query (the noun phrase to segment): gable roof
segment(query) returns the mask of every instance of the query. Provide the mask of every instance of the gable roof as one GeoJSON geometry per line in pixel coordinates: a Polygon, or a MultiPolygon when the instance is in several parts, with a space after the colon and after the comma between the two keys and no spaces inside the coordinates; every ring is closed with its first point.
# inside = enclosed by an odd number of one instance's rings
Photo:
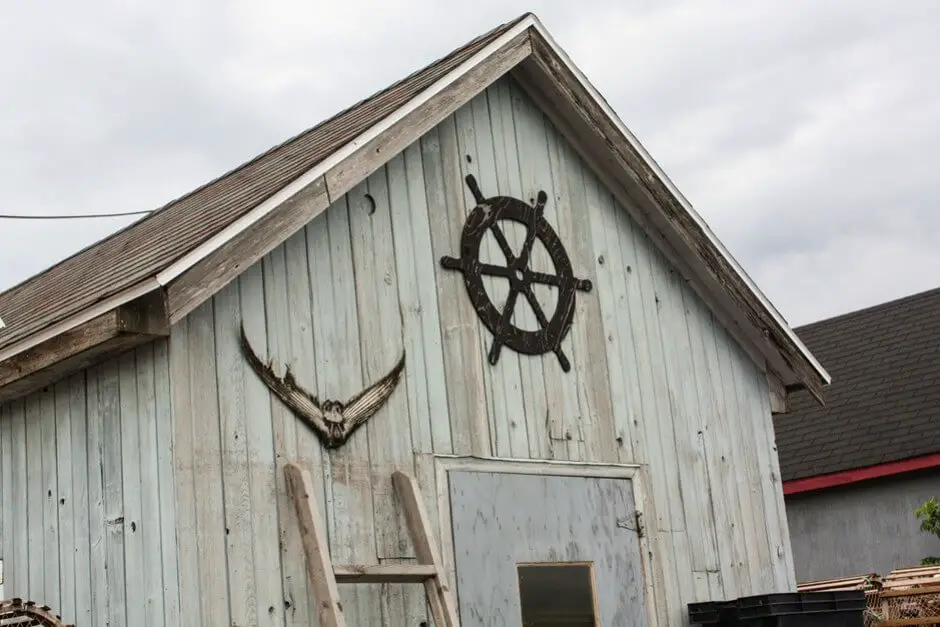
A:
{"type": "MultiPolygon", "coordinates": [[[[0,391],[5,384],[3,368],[19,377],[25,366],[10,361],[53,352],[50,343],[68,333],[89,343],[79,328],[144,297],[164,307],[165,329],[312,218],[352,186],[509,70],[513,73],[585,159],[600,172],[635,220],[643,226],[726,326],[761,366],[773,372],[786,387],[807,387],[818,400],[829,375],[594,88],[532,14],[526,14],[479,37],[432,64],[110,236],[0,295],[0,313],[7,325],[0,332],[0,391]]],[[[126,316],[117,316],[114,334],[127,330],[126,316]]]]}
{"type": "Polygon", "coordinates": [[[826,394],[826,406],[822,407],[813,402],[809,395],[801,392],[789,395],[790,413],[774,419],[782,479],[788,481],[940,453],[940,289],[935,289],[800,327],[796,330],[815,354],[825,361],[835,377],[826,394]]]}

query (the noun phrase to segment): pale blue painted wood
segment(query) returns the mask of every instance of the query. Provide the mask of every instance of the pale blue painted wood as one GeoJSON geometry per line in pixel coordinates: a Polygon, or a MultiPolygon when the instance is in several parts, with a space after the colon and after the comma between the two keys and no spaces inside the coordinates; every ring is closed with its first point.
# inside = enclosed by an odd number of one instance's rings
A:
{"type": "Polygon", "coordinates": [[[61,614],[72,616],[76,615],[75,590],[75,566],[76,540],[74,531],[75,513],[73,490],[71,424],[70,386],[68,381],[63,381],[54,386],[54,401],[52,421],[55,425],[56,443],[55,451],[58,497],[58,519],[56,523],[58,535],[60,593],[57,609],[61,614]]]}
{"type": "MultiPolygon", "coordinates": [[[[259,625],[268,626],[283,625],[286,608],[283,600],[282,587],[281,555],[278,542],[279,538],[277,484],[273,425],[271,419],[271,400],[263,383],[245,370],[243,385],[245,396],[247,458],[250,486],[250,525],[252,532],[255,608],[255,615],[259,625]]],[[[264,333],[262,266],[257,264],[238,277],[237,284],[246,331],[256,344],[259,351],[267,348],[264,333]]]]}
{"type": "Polygon", "coordinates": [[[160,444],[156,436],[160,417],[168,418],[169,399],[166,342],[143,347],[119,358],[70,377],[0,409],[0,484],[4,487],[0,505],[5,531],[3,540],[5,575],[4,593],[47,604],[67,622],[79,624],[178,625],[178,610],[169,621],[165,601],[174,597],[176,565],[176,525],[172,511],[163,513],[158,496],[160,481],[173,491],[172,465],[161,478],[157,465],[160,444]],[[155,385],[157,370],[163,370],[161,387],[155,385]]]}

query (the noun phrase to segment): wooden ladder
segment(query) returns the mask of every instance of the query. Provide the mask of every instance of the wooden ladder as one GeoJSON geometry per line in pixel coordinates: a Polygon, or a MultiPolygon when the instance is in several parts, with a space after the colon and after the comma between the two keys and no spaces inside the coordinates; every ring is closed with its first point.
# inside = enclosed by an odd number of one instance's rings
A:
{"type": "Polygon", "coordinates": [[[453,595],[445,579],[441,558],[434,542],[429,520],[417,482],[414,477],[402,472],[393,473],[392,478],[396,491],[403,502],[408,529],[416,552],[418,564],[364,565],[332,565],[325,529],[314,499],[311,479],[309,471],[290,461],[284,469],[288,489],[295,506],[306,559],[308,574],[317,604],[320,627],[347,627],[337,583],[424,583],[435,627],[459,627],[453,595]]]}

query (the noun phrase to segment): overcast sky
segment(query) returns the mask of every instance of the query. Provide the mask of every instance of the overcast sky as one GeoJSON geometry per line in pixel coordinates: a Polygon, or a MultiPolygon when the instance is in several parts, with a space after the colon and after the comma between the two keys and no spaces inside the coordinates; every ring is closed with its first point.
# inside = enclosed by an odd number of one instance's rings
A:
{"type": "MultiPolygon", "coordinates": [[[[450,51],[476,35],[532,9],[621,116],[791,324],[797,325],[940,285],[940,107],[940,0],[765,0],[761,1],[513,0],[361,2],[176,0],[150,3],[33,0],[5,3],[0,25],[0,212],[36,215],[136,211],[156,208],[450,51]]],[[[0,222],[0,290],[5,289],[134,219],[0,222]]]]}

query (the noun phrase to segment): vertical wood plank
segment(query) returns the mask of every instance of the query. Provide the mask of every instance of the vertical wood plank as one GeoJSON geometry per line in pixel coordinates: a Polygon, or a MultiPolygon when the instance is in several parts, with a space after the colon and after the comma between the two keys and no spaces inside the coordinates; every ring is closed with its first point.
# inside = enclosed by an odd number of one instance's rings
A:
{"type": "Polygon", "coordinates": [[[87,472],[89,523],[89,542],[91,583],[90,590],[91,624],[103,624],[108,621],[109,603],[106,562],[108,542],[104,482],[104,409],[100,401],[100,390],[104,373],[104,366],[97,366],[87,371],[87,472]]]}
{"type": "Polygon", "coordinates": [[[463,182],[460,178],[459,152],[455,119],[452,115],[421,139],[422,161],[433,258],[430,262],[437,277],[438,299],[442,347],[444,359],[443,372],[447,381],[460,377],[465,377],[465,385],[447,386],[447,408],[452,436],[453,453],[484,455],[490,450],[489,441],[487,392],[484,385],[483,356],[477,337],[477,317],[468,300],[462,277],[457,273],[441,272],[439,260],[444,256],[453,256],[458,249],[466,210],[464,204],[463,182]]]}
{"type": "MultiPolygon", "coordinates": [[[[72,613],[68,618],[62,613],[63,620],[83,624],[91,619],[91,591],[92,579],[90,541],[92,534],[89,518],[89,485],[87,444],[89,432],[88,428],[86,394],[89,380],[85,372],[69,377],[65,386],[68,406],[70,438],[70,464],[68,468],[60,466],[60,471],[68,473],[71,483],[72,547],[72,581],[68,584],[63,581],[63,590],[66,584],[73,593],[74,604],[72,613]]],[[[60,437],[64,434],[60,430],[60,437]]]]}
{"type": "Polygon", "coordinates": [[[122,497],[124,510],[122,525],[123,529],[126,597],[126,625],[143,625],[146,600],[143,572],[143,539],[141,498],[140,439],[140,412],[141,400],[138,396],[138,381],[135,351],[129,351],[119,358],[120,411],[122,497]]]}
{"type": "MultiPolygon", "coordinates": [[[[12,427],[13,417],[12,406],[0,406],[0,557],[3,561],[5,585],[5,591],[9,591],[12,587],[9,582],[14,578],[9,575],[15,571],[14,542],[14,515],[13,484],[14,480],[12,427]]],[[[17,509],[23,505],[18,503],[17,509]]]]}
{"type": "Polygon", "coordinates": [[[118,361],[112,360],[103,365],[98,387],[98,408],[101,414],[101,441],[105,554],[104,559],[107,602],[106,619],[110,625],[115,627],[127,625],[126,608],[125,533],[125,513],[123,495],[122,456],[122,436],[120,367],[118,361]]]}
{"type": "MultiPolygon", "coordinates": [[[[493,155],[492,138],[487,144],[488,111],[478,103],[475,111],[471,102],[454,113],[454,136],[446,132],[442,133],[442,143],[444,174],[453,189],[451,200],[462,210],[455,216],[458,221],[456,227],[461,233],[466,219],[477,203],[466,181],[467,174],[474,176],[484,195],[492,194],[483,190],[494,188],[496,184],[492,166],[488,167],[486,159],[493,155]],[[478,144],[476,127],[478,118],[484,120],[480,122],[484,134],[482,147],[478,144]]],[[[473,313],[473,329],[481,360],[481,374],[487,410],[485,416],[486,430],[482,429],[484,422],[480,421],[478,427],[486,435],[483,455],[498,454],[499,446],[496,441],[499,437],[496,424],[496,416],[506,416],[505,392],[498,383],[499,379],[488,359],[492,339],[488,330],[482,327],[465,288],[461,298],[465,300],[473,313]]],[[[505,300],[507,286],[491,278],[484,278],[483,282],[491,300],[498,305],[505,300]]],[[[496,244],[487,237],[482,241],[479,254],[483,261],[499,260],[496,244]]],[[[461,237],[457,237],[449,256],[459,255],[461,237]]],[[[458,273],[438,271],[464,282],[458,273]]]]}
{"type": "Polygon", "coordinates": [[[10,405],[11,434],[12,442],[12,492],[13,502],[21,505],[12,509],[10,524],[15,541],[9,563],[5,561],[4,574],[5,579],[4,590],[7,596],[27,597],[29,584],[28,509],[29,505],[27,471],[27,433],[25,407],[20,399],[10,405]]]}
{"type": "Polygon", "coordinates": [[[710,340],[711,329],[708,311],[691,290],[683,290],[683,303],[687,311],[686,316],[691,357],[695,374],[698,407],[703,423],[702,444],[704,455],[718,560],[724,598],[738,598],[737,573],[741,559],[735,541],[733,512],[736,502],[736,488],[729,458],[727,417],[723,416],[719,408],[716,386],[720,384],[720,379],[716,380],[718,366],[715,358],[710,359],[706,344],[713,344],[710,340]]]}
{"type": "MultiPolygon", "coordinates": [[[[250,481],[250,508],[256,602],[255,614],[259,625],[272,627],[285,624],[284,592],[281,565],[279,506],[275,453],[274,424],[272,420],[272,400],[266,385],[257,377],[245,372],[244,385],[246,420],[245,424],[250,481]]],[[[239,277],[241,321],[256,350],[268,355],[264,303],[264,289],[262,264],[255,264],[239,277]]]]}
{"type": "Polygon", "coordinates": [[[572,192],[569,186],[569,171],[578,163],[568,164],[569,155],[560,148],[558,134],[541,112],[535,109],[535,114],[541,118],[549,161],[543,165],[550,173],[554,192],[559,234],[568,241],[568,251],[575,277],[590,279],[595,286],[590,293],[578,292],[576,298],[576,309],[572,332],[572,369],[577,378],[579,405],[582,416],[587,416],[585,459],[593,461],[617,461],[622,454],[625,440],[630,450],[630,438],[619,435],[613,415],[612,394],[610,387],[608,356],[604,334],[596,325],[602,318],[595,271],[593,233],[591,216],[585,207],[583,185],[572,192]]]}
{"type": "MultiPolygon", "coordinates": [[[[309,265],[307,254],[308,249],[305,230],[300,230],[283,243],[287,276],[287,315],[289,338],[289,348],[284,357],[292,366],[292,372],[309,387],[317,389],[316,368],[316,354],[312,326],[311,284],[308,277],[309,265]]],[[[318,498],[323,498],[324,472],[324,458],[321,445],[315,433],[300,422],[295,422],[297,453],[295,460],[309,470],[318,487],[318,498]]],[[[312,589],[308,584],[306,590],[307,602],[312,614],[316,605],[312,589]]]]}
{"type": "MultiPolygon", "coordinates": [[[[545,192],[548,198],[544,211],[544,218],[562,239],[570,260],[572,253],[570,233],[566,232],[571,222],[563,216],[570,213],[570,207],[560,205],[556,196],[556,189],[564,189],[563,185],[554,185],[542,116],[522,90],[515,85],[509,84],[509,93],[515,140],[514,160],[521,184],[517,196],[530,204],[535,204],[539,191],[545,192]]],[[[546,353],[536,358],[531,368],[544,383],[551,420],[561,426],[566,459],[577,461],[586,460],[585,433],[591,429],[590,422],[591,418],[586,396],[581,394],[580,378],[577,370],[576,345],[577,330],[571,329],[561,344],[571,364],[571,371],[565,374],[555,354],[546,353]]],[[[538,284],[533,288],[546,318],[550,318],[558,303],[558,291],[538,284]]],[[[553,274],[555,269],[547,250],[541,243],[534,247],[531,263],[532,269],[553,274]]],[[[541,328],[530,303],[525,302],[522,308],[528,312],[522,317],[525,328],[535,329],[541,328]]],[[[518,245],[521,249],[525,230],[520,228],[517,232],[518,245]]]]}
{"type": "MultiPolygon", "coordinates": [[[[422,277],[419,269],[428,267],[425,260],[429,249],[417,246],[414,224],[423,222],[424,187],[419,146],[414,145],[393,158],[386,166],[389,188],[390,218],[398,283],[398,295],[402,314],[403,338],[407,351],[406,370],[400,386],[407,397],[408,417],[411,424],[411,451],[415,453],[432,452],[435,448],[429,378],[431,371],[436,385],[444,387],[440,365],[430,366],[429,357],[433,359],[434,336],[440,337],[434,293],[420,287],[422,281],[433,289],[434,276],[426,272],[422,277]],[[434,317],[424,313],[426,305],[434,317]]],[[[411,623],[427,620],[427,601],[424,593],[419,586],[400,586],[404,609],[403,619],[411,623]]],[[[450,430],[447,426],[443,431],[447,439],[437,436],[445,450],[449,448],[450,430]]],[[[420,470],[413,462],[414,455],[406,455],[415,474],[420,470]]],[[[437,404],[433,409],[437,412],[446,411],[446,404],[437,404]]],[[[409,552],[415,553],[417,549],[409,539],[409,552]]],[[[395,496],[400,503],[400,496],[396,491],[395,496]]],[[[397,466],[399,470],[408,466],[397,466]]]]}
{"type": "Polygon", "coordinates": [[[706,574],[703,595],[708,595],[707,572],[718,570],[718,563],[714,532],[715,522],[713,518],[704,452],[701,445],[705,430],[696,385],[696,372],[692,359],[681,284],[674,269],[666,266],[666,260],[660,255],[654,277],[662,303],[662,341],[665,355],[672,410],[675,426],[675,446],[680,461],[680,479],[682,500],[685,505],[685,528],[695,533],[694,539],[690,532],[690,551],[692,571],[706,574]]]}
{"type": "Polygon", "coordinates": [[[191,401],[193,421],[193,451],[194,465],[197,470],[195,500],[197,553],[199,564],[201,625],[231,625],[227,580],[224,493],[222,473],[218,389],[215,377],[216,367],[213,303],[211,299],[191,313],[189,331],[191,401]]]}
{"type": "Polygon", "coordinates": [[[0,405],[0,567],[10,567],[13,561],[12,520],[13,505],[12,498],[12,468],[11,413],[7,405],[0,405]]]}
{"type": "Polygon", "coordinates": [[[136,350],[136,385],[138,437],[138,451],[137,458],[139,477],[139,515],[136,532],[132,528],[131,533],[137,535],[142,557],[140,561],[141,576],[139,580],[141,586],[143,625],[165,625],[164,596],[166,592],[163,583],[163,558],[161,540],[161,523],[157,433],[157,422],[158,418],[154,344],[146,344],[136,350]]]}
{"type": "MultiPolygon", "coordinates": [[[[402,353],[403,333],[394,256],[394,243],[388,235],[391,231],[389,190],[386,171],[382,169],[368,178],[368,192],[374,201],[375,211],[370,213],[350,207],[350,223],[353,242],[352,248],[355,271],[360,342],[363,366],[363,383],[367,385],[385,375],[402,353]]],[[[367,424],[373,481],[373,498],[376,515],[376,545],[379,558],[414,557],[409,545],[403,513],[395,498],[391,475],[398,463],[411,463],[412,436],[408,419],[409,409],[406,390],[399,388],[367,424]]]]}
{"type": "Polygon", "coordinates": [[[46,388],[38,394],[41,407],[41,424],[42,492],[41,496],[43,504],[42,511],[43,526],[41,538],[44,545],[43,580],[43,597],[45,603],[60,607],[59,569],[58,494],[55,397],[53,388],[46,388]]]}
{"type": "MultiPolygon", "coordinates": [[[[404,338],[393,237],[388,236],[392,232],[390,198],[387,171],[383,167],[367,179],[367,189],[374,205],[374,212],[363,211],[364,203],[350,196],[350,225],[355,273],[359,331],[364,384],[368,385],[385,375],[401,355],[404,338]]],[[[375,540],[378,560],[413,558],[402,507],[395,497],[391,476],[395,469],[403,464],[412,465],[412,438],[407,388],[401,384],[384,406],[367,424],[375,520],[375,540]]],[[[401,584],[383,586],[383,621],[397,622],[406,610],[401,584]]]]}
{"type": "Polygon", "coordinates": [[[244,401],[245,369],[238,342],[241,314],[237,281],[226,286],[214,298],[214,323],[216,339],[216,374],[219,392],[218,397],[221,435],[221,461],[224,492],[225,532],[228,578],[228,591],[232,621],[236,624],[256,625],[258,608],[255,601],[253,552],[246,548],[252,546],[251,505],[246,408],[244,401]]]}
{"type": "Polygon", "coordinates": [[[732,358],[729,352],[728,342],[733,340],[713,317],[714,338],[718,360],[718,371],[721,377],[724,413],[728,416],[728,433],[735,488],[738,500],[738,506],[734,513],[740,532],[738,541],[744,548],[739,575],[739,584],[746,589],[745,595],[760,594],[762,589],[761,573],[753,573],[753,564],[760,564],[761,556],[766,554],[766,550],[761,554],[757,545],[757,531],[753,513],[755,505],[752,501],[747,470],[747,461],[744,457],[746,450],[743,444],[742,424],[737,404],[737,393],[732,358]]]}
{"type": "Polygon", "coordinates": [[[65,470],[71,475],[72,497],[74,562],[74,611],[72,616],[66,620],[73,621],[77,624],[84,624],[91,620],[92,610],[91,606],[92,600],[91,594],[92,576],[90,540],[92,534],[89,517],[89,488],[87,444],[89,435],[86,394],[88,386],[93,383],[84,372],[70,377],[67,384],[71,435],[71,467],[65,470]]]}
{"type": "Polygon", "coordinates": [[[57,513],[59,564],[59,604],[56,608],[57,613],[66,620],[74,620],[76,612],[76,598],[75,593],[77,584],[75,559],[76,545],[74,526],[77,511],[74,506],[72,462],[72,439],[70,393],[70,383],[67,379],[54,385],[54,410],[56,441],[56,469],[58,492],[57,513]]]}
{"type": "MultiPolygon", "coordinates": [[[[286,624],[291,625],[309,625],[314,614],[309,606],[307,577],[302,559],[302,545],[299,529],[292,522],[291,513],[293,506],[288,493],[283,469],[285,464],[297,459],[297,421],[291,411],[273,395],[269,393],[276,459],[278,508],[283,589],[286,624]]],[[[267,355],[273,360],[278,372],[283,373],[290,354],[290,333],[288,312],[288,283],[285,253],[283,245],[270,253],[263,259],[263,280],[267,338],[267,355]]]]}
{"type": "Polygon", "coordinates": [[[39,395],[31,395],[25,400],[26,426],[27,517],[28,551],[28,582],[27,593],[30,598],[45,598],[45,549],[43,514],[46,494],[44,487],[42,471],[43,455],[42,428],[42,413],[39,395]]]}
{"type": "Polygon", "coordinates": [[[173,437],[175,418],[172,413],[172,398],[173,388],[170,372],[170,340],[159,340],[154,345],[155,442],[156,452],[156,466],[160,536],[163,615],[165,626],[181,625],[178,558],[179,554],[176,531],[176,502],[175,498],[176,476],[174,469],[174,457],[177,444],[173,437]]]}
{"type": "Polygon", "coordinates": [[[173,420],[173,464],[175,492],[176,529],[180,599],[180,614],[182,627],[196,627],[201,625],[200,612],[201,584],[197,543],[196,488],[197,483],[194,436],[194,415],[191,370],[190,331],[191,317],[174,326],[170,339],[170,368],[173,420]]]}
{"type": "Polygon", "coordinates": [[[760,493],[768,539],[770,560],[768,565],[772,570],[774,577],[768,592],[787,592],[789,587],[790,573],[786,559],[788,552],[786,546],[787,542],[783,535],[787,530],[785,519],[778,510],[778,491],[782,497],[782,488],[780,484],[771,459],[773,452],[771,439],[767,433],[772,430],[769,395],[764,374],[755,367],[750,367],[748,362],[742,361],[747,387],[747,417],[751,421],[754,432],[754,448],[757,454],[758,489],[760,493]]]}
{"type": "Polygon", "coordinates": [[[779,463],[772,414],[769,407],[769,390],[766,378],[762,376],[759,379],[758,401],[762,417],[764,435],[766,440],[769,470],[769,485],[764,489],[771,489],[777,513],[776,521],[784,554],[783,558],[784,577],[778,583],[781,591],[792,592],[796,590],[797,583],[796,579],[791,540],[782,485],[782,478],[779,463]]]}
{"type": "Polygon", "coordinates": [[[714,443],[722,468],[721,473],[725,477],[721,487],[726,499],[715,502],[722,507],[727,521],[732,544],[732,553],[731,558],[735,571],[732,575],[736,584],[736,597],[750,595],[753,588],[748,571],[749,559],[757,559],[748,554],[747,539],[743,516],[743,508],[746,502],[741,499],[734,438],[736,429],[735,418],[731,405],[734,395],[733,381],[728,381],[722,369],[723,357],[720,348],[718,322],[709,314],[703,321],[702,327],[707,331],[702,338],[703,346],[708,366],[708,371],[713,378],[717,415],[717,431],[714,443]]]}
{"type": "Polygon", "coordinates": [[[586,179],[582,172],[583,165],[570,148],[559,146],[559,151],[563,156],[568,172],[572,212],[582,213],[590,222],[595,260],[594,271],[594,282],[599,311],[595,319],[601,322],[601,329],[593,334],[607,343],[604,352],[608,357],[608,386],[610,397],[614,438],[618,445],[618,461],[632,463],[649,461],[642,430],[639,425],[643,415],[638,375],[635,372],[635,349],[629,308],[627,302],[626,265],[622,258],[617,211],[608,192],[594,184],[593,179],[586,179]]]}
{"type": "MultiPolygon", "coordinates": [[[[504,346],[496,366],[485,365],[493,390],[493,413],[490,419],[495,455],[506,457],[527,457],[530,453],[529,432],[534,430],[533,436],[544,430],[544,418],[548,409],[543,379],[541,375],[541,361],[536,357],[521,355],[504,346]]],[[[476,169],[475,177],[484,196],[511,195],[518,197],[523,195],[516,143],[516,132],[509,89],[507,85],[494,85],[469,104],[473,143],[467,142],[467,151],[472,151],[473,159],[462,163],[468,173],[476,169]]],[[[498,310],[502,312],[507,304],[509,285],[505,279],[487,277],[484,281],[488,296],[498,310]]],[[[501,266],[507,266],[507,259],[499,243],[491,234],[486,234],[480,250],[481,261],[501,266]]],[[[522,294],[516,300],[510,323],[527,329],[537,329],[534,314],[522,294]]],[[[515,255],[520,254],[525,236],[514,222],[503,221],[496,223],[515,255]]],[[[489,351],[494,338],[479,320],[478,326],[485,351],[489,351]]],[[[470,197],[467,207],[472,208],[477,202],[470,197]]]]}
{"type": "Polygon", "coordinates": [[[734,382],[735,396],[734,413],[737,427],[735,443],[742,470],[740,486],[746,486],[748,502],[745,512],[745,528],[752,536],[751,541],[756,547],[757,561],[751,560],[750,565],[751,580],[757,584],[756,595],[772,592],[774,576],[770,554],[770,548],[760,486],[758,459],[755,442],[753,419],[748,406],[748,385],[744,368],[746,364],[742,363],[743,354],[730,334],[725,333],[724,345],[728,355],[731,376],[734,382]]]}

